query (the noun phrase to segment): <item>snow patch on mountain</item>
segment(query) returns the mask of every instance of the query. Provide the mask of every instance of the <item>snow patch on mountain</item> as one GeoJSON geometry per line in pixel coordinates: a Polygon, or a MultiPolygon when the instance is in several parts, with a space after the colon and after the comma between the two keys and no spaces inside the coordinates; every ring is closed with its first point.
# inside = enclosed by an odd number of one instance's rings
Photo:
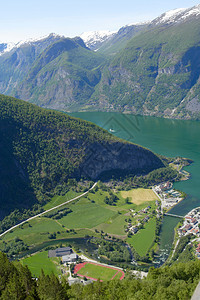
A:
{"type": "Polygon", "coordinates": [[[15,49],[21,47],[23,45],[25,45],[39,42],[45,39],[49,38],[53,38],[60,37],[60,38],[65,37],[54,33],[50,33],[52,34],[49,34],[45,36],[38,38],[34,38],[26,40],[20,41],[17,43],[6,43],[4,44],[5,46],[3,50],[1,51],[0,52],[0,56],[6,53],[12,51],[10,50],[15,49]]]}
{"type": "Polygon", "coordinates": [[[102,43],[108,39],[116,33],[118,32],[116,31],[105,31],[101,30],[103,31],[91,31],[82,33],[80,36],[83,40],[88,48],[97,50],[97,49],[101,44],[102,43]]]}
{"type": "Polygon", "coordinates": [[[186,20],[187,18],[194,17],[200,15],[200,5],[197,5],[191,8],[182,8],[171,10],[163,14],[157,18],[152,21],[152,24],[157,25],[162,24],[166,24],[177,23],[186,20]]]}
{"type": "Polygon", "coordinates": [[[139,22],[131,23],[123,27],[136,26],[142,26],[149,25],[151,21],[145,21],[143,22],[139,22]]]}

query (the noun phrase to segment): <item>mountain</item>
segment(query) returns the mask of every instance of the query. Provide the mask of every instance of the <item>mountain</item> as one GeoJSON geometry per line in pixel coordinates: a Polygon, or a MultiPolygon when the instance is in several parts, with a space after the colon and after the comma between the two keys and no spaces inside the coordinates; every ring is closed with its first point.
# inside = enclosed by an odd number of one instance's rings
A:
{"type": "MultiPolygon", "coordinates": [[[[142,24],[132,24],[122,27],[117,33],[103,32],[94,32],[81,35],[87,44],[79,37],[73,39],[52,35],[42,40],[21,44],[9,51],[3,53],[0,57],[0,92],[9,95],[31,102],[43,107],[66,111],[83,111],[87,110],[118,111],[175,118],[190,119],[200,119],[199,85],[200,63],[199,55],[200,51],[199,37],[200,33],[200,5],[186,9],[177,9],[167,12],[150,22],[142,24]]],[[[0,49],[4,49],[5,45],[1,44],[0,49]]]]}
{"type": "Polygon", "coordinates": [[[200,14],[200,4],[190,8],[182,8],[171,10],[167,12],[162,14],[162,15],[155,19],[151,22],[151,25],[170,24],[180,23],[186,21],[187,21],[190,19],[198,17],[200,14]]]}
{"type": "Polygon", "coordinates": [[[85,32],[80,35],[80,38],[83,40],[87,47],[91,49],[92,50],[97,51],[101,46],[103,44],[108,40],[114,36],[116,32],[112,31],[91,31],[89,32],[85,32]]]}
{"type": "Polygon", "coordinates": [[[86,101],[90,98],[94,91],[95,87],[99,81],[101,76],[100,69],[103,63],[105,65],[105,59],[103,56],[92,51],[86,47],[82,39],[77,37],[73,39],[67,38],[60,39],[52,44],[43,51],[32,65],[27,76],[17,87],[13,89],[12,94],[16,97],[35,103],[41,106],[65,111],[69,110],[76,110],[80,105],[84,105],[86,101]]]}
{"type": "Polygon", "coordinates": [[[109,64],[103,70],[100,83],[97,85],[96,90],[91,99],[91,104],[95,103],[98,108],[102,110],[127,111],[141,114],[161,116],[176,118],[200,118],[199,86],[200,80],[200,43],[199,39],[200,33],[200,5],[191,9],[176,11],[163,15],[151,23],[157,26],[150,26],[130,40],[122,51],[117,54],[109,64]]]}
{"type": "Polygon", "coordinates": [[[0,189],[0,211],[3,216],[7,211],[21,207],[29,207],[34,203],[47,201],[50,192],[52,196],[56,192],[57,188],[62,189],[69,185],[70,178],[74,178],[78,180],[84,178],[95,180],[105,173],[109,176],[119,173],[121,176],[128,173],[139,174],[145,174],[152,170],[163,167],[163,164],[159,157],[154,154],[150,151],[144,148],[117,138],[94,124],[71,117],[66,114],[50,110],[43,109],[39,107],[17,99],[0,95],[0,189]]]}
{"type": "Polygon", "coordinates": [[[39,55],[50,45],[61,38],[61,36],[53,34],[50,34],[48,37],[42,38],[38,40],[34,40],[30,41],[20,42],[16,44],[0,44],[1,53],[0,58],[0,92],[4,94],[12,94],[12,90],[25,78],[29,71],[32,65],[36,60],[39,55]]]}
{"type": "Polygon", "coordinates": [[[108,39],[103,42],[98,48],[98,52],[109,56],[113,56],[125,47],[128,41],[135,36],[148,27],[149,23],[147,22],[145,23],[138,23],[126,25],[119,29],[119,31],[115,33],[108,39]]]}

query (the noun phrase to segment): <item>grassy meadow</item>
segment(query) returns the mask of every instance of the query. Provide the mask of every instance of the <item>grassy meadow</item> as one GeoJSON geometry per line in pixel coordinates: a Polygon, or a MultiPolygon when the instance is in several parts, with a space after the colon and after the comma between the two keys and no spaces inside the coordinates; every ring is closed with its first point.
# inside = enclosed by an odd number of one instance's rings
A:
{"type": "Polygon", "coordinates": [[[156,218],[152,219],[144,226],[144,229],[142,229],[135,235],[127,239],[127,242],[134,247],[134,248],[138,253],[141,256],[145,256],[147,252],[152,245],[155,238],[156,220],[154,219],[156,218]]]}
{"type": "Polygon", "coordinates": [[[61,273],[59,266],[59,258],[48,258],[48,251],[44,251],[35,254],[31,256],[21,260],[21,261],[24,266],[27,265],[29,268],[31,272],[34,277],[39,277],[39,276],[41,273],[41,269],[43,269],[44,273],[47,274],[51,274],[52,272],[58,275],[62,274],[61,273]]]}

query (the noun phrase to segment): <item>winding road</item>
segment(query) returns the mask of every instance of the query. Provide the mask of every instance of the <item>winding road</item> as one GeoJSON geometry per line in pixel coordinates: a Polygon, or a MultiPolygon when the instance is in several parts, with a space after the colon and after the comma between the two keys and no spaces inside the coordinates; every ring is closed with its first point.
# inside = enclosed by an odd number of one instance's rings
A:
{"type": "Polygon", "coordinates": [[[0,238],[1,237],[7,233],[18,227],[23,224],[27,222],[43,215],[53,210],[63,206],[82,197],[85,195],[97,185],[97,182],[95,182],[93,186],[87,191],[80,195],[61,204],[54,207],[45,211],[34,216],[27,219],[16,225],[12,227],[0,234],[0,238]]]}

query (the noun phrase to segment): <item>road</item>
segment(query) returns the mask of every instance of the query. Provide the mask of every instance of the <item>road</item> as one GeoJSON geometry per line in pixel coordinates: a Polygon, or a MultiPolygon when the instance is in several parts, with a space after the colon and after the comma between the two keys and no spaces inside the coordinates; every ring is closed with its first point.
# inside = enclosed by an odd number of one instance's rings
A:
{"type": "Polygon", "coordinates": [[[164,201],[164,199],[162,199],[153,186],[152,189],[156,196],[160,199],[161,203],[161,213],[163,213],[164,201]]]}
{"type": "Polygon", "coordinates": [[[27,222],[43,215],[53,210],[63,206],[82,197],[85,195],[97,185],[97,182],[95,182],[93,186],[87,191],[80,195],[74,198],[63,203],[52,208],[45,211],[34,216],[27,219],[16,225],[12,227],[0,234],[0,238],[1,237],[7,233],[18,227],[23,224],[27,222]]]}
{"type": "Polygon", "coordinates": [[[200,281],[196,288],[192,297],[191,300],[199,300],[200,298],[200,281]]]}

